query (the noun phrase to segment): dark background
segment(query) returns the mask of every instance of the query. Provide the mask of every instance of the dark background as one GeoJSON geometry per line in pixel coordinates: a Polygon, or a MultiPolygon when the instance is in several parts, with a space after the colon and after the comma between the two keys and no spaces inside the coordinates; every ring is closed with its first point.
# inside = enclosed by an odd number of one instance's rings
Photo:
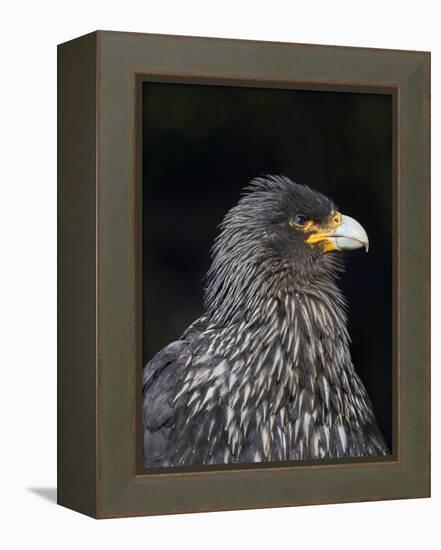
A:
{"type": "Polygon", "coordinates": [[[341,212],[357,219],[367,231],[370,242],[369,254],[360,249],[346,255],[346,271],[341,278],[340,285],[349,304],[349,330],[352,340],[352,358],[372,401],[378,420],[391,449],[392,441],[392,99],[390,95],[340,92],[305,91],[205,85],[143,83],[143,289],[144,363],[165,345],[179,337],[189,324],[202,314],[204,276],[210,264],[210,249],[223,216],[238,200],[242,189],[253,177],[263,174],[281,174],[324,193],[334,200],[341,212]]]}

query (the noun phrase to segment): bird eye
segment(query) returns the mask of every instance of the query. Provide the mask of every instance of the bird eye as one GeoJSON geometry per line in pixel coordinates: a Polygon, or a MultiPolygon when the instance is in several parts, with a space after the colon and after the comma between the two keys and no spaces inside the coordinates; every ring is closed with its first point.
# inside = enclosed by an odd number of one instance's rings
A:
{"type": "Polygon", "coordinates": [[[302,227],[306,226],[307,222],[307,218],[303,215],[301,214],[299,214],[295,216],[292,221],[297,226],[302,227]]]}

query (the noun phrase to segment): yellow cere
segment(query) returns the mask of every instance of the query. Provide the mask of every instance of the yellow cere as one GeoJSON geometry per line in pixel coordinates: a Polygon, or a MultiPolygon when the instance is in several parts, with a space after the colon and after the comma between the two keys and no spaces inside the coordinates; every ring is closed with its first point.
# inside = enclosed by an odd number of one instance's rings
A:
{"type": "Polygon", "coordinates": [[[317,225],[311,221],[302,229],[306,232],[311,233],[307,238],[305,242],[312,246],[321,243],[324,252],[329,252],[337,249],[336,247],[330,239],[334,233],[335,229],[342,224],[342,216],[340,212],[332,211],[327,222],[321,225],[317,225]]]}

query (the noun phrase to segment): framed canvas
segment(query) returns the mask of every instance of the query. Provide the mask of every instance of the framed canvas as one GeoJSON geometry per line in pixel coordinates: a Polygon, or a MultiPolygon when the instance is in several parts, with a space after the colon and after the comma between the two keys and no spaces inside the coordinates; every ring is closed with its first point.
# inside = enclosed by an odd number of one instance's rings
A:
{"type": "Polygon", "coordinates": [[[59,46],[59,232],[58,503],[97,518],[422,497],[430,496],[430,349],[429,345],[430,249],[430,55],[426,52],[385,50],[97,31],[59,46]]]}

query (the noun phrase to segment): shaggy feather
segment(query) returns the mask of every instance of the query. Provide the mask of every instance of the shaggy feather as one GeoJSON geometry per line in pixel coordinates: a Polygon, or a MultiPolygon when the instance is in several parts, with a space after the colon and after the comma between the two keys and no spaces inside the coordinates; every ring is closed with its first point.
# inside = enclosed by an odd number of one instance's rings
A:
{"type": "Polygon", "coordinates": [[[213,260],[207,276],[204,316],[191,325],[180,339],[163,349],[145,366],[143,407],[144,431],[144,463],[146,467],[312,459],[385,455],[388,451],[375,419],[374,413],[365,389],[352,364],[349,347],[345,301],[335,282],[342,267],[338,253],[324,254],[321,248],[305,244],[304,237],[287,227],[287,219],[299,212],[317,221],[325,219],[335,207],[325,196],[282,177],[270,176],[253,180],[238,203],[225,217],[212,250],[213,260]]]}

